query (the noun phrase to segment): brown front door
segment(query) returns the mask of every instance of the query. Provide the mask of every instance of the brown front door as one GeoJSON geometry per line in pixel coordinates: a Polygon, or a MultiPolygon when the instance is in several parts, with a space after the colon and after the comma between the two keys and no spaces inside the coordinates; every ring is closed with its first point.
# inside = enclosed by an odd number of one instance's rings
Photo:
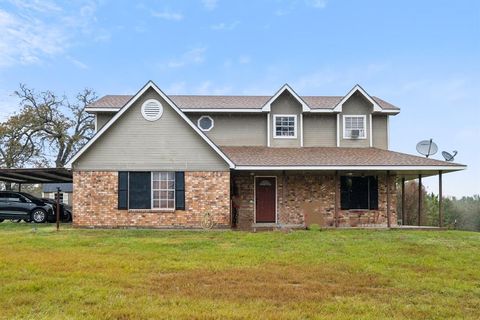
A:
{"type": "Polygon", "coordinates": [[[275,177],[255,177],[256,197],[256,223],[276,223],[276,183],[275,177]]]}

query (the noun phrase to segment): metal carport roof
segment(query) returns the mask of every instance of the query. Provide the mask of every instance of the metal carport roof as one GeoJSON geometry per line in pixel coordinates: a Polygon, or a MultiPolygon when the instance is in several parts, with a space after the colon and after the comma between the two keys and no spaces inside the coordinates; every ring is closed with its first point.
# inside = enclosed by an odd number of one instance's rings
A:
{"type": "Polygon", "coordinates": [[[0,168],[0,181],[16,183],[21,184],[27,184],[60,183],[71,183],[73,180],[72,171],[64,168],[0,168]]]}

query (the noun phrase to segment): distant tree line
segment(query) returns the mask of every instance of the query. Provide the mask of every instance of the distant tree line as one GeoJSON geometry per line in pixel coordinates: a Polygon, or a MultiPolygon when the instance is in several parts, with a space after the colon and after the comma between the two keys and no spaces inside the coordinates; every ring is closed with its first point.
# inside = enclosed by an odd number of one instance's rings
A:
{"type": "MultiPolygon", "coordinates": [[[[443,225],[448,228],[475,231],[480,231],[480,195],[466,196],[461,198],[451,197],[443,197],[443,225]]],[[[422,208],[420,217],[421,225],[430,226],[439,226],[439,197],[433,193],[427,193],[423,185],[421,192],[422,202],[422,208]]],[[[418,225],[418,193],[419,185],[417,181],[410,181],[405,184],[405,199],[406,225],[418,225]]],[[[401,188],[397,188],[397,209],[399,220],[401,217],[401,188]]]]}

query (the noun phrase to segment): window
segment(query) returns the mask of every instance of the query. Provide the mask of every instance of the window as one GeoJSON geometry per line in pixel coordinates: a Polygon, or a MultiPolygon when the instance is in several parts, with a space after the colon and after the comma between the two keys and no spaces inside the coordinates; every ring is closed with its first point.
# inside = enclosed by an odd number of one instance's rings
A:
{"type": "Polygon", "coordinates": [[[363,209],[378,210],[378,181],[377,177],[371,176],[360,177],[346,176],[341,176],[341,210],[358,209],[363,209]]]}
{"type": "Polygon", "coordinates": [[[274,115],[274,138],[297,138],[296,126],[297,128],[297,115],[274,115]]]}
{"type": "Polygon", "coordinates": [[[153,99],[149,99],[142,104],[141,111],[142,115],[146,120],[150,121],[154,121],[160,119],[163,113],[163,108],[161,104],[158,100],[153,99]]]}
{"type": "Polygon", "coordinates": [[[152,172],[152,209],[175,209],[175,172],[152,172]]]}
{"type": "Polygon", "coordinates": [[[209,116],[201,116],[198,120],[197,124],[199,128],[203,131],[210,131],[214,126],[214,120],[209,116]]]}
{"type": "Polygon", "coordinates": [[[173,172],[165,172],[135,171],[131,172],[123,171],[118,172],[118,210],[138,209],[169,210],[185,210],[185,173],[181,171],[173,172]]]}
{"type": "Polygon", "coordinates": [[[361,115],[349,116],[345,115],[343,118],[343,126],[344,130],[343,139],[366,139],[366,115],[361,115]]]}

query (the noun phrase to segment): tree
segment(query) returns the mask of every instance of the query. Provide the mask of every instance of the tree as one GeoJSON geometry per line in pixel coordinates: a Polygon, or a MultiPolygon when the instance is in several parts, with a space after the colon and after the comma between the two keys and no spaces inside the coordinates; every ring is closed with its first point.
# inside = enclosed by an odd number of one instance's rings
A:
{"type": "Polygon", "coordinates": [[[0,124],[0,167],[7,168],[21,167],[27,164],[31,160],[39,156],[39,149],[35,143],[35,136],[38,131],[31,127],[27,117],[23,114],[18,114],[11,117],[6,121],[0,124]]]}
{"type": "MultiPolygon", "coordinates": [[[[463,197],[460,199],[453,197],[443,197],[443,226],[463,230],[480,231],[480,195],[473,195],[475,196],[463,197]]],[[[434,226],[439,226],[439,196],[432,193],[428,194],[422,185],[422,202],[421,225],[434,226]]],[[[405,184],[405,210],[407,218],[405,225],[418,225],[418,191],[419,185],[417,181],[410,181],[405,184]]],[[[397,212],[401,213],[401,188],[397,188],[397,212]]]]}
{"type": "Polygon", "coordinates": [[[38,93],[23,84],[20,84],[19,90],[14,92],[20,100],[21,112],[20,116],[28,120],[29,126],[34,133],[31,138],[35,147],[41,149],[41,153],[45,158],[52,159],[56,167],[63,167],[67,162],[93,135],[94,127],[93,121],[94,117],[86,112],[85,108],[98,98],[92,89],[85,89],[76,95],[74,103],[72,103],[64,96],[59,96],[50,91],[38,93]],[[46,154],[47,149],[52,154],[46,154]]]}

